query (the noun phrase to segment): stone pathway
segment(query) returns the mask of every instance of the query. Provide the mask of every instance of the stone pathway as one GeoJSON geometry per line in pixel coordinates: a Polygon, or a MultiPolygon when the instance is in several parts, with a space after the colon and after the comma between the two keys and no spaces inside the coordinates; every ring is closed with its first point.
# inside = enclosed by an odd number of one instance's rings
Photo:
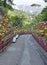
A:
{"type": "Polygon", "coordinates": [[[0,65],[45,65],[43,61],[43,60],[38,52],[37,48],[38,49],[36,42],[37,43],[32,36],[33,35],[22,35],[17,39],[16,43],[13,43],[9,46],[7,48],[4,52],[0,54],[0,65]]]}

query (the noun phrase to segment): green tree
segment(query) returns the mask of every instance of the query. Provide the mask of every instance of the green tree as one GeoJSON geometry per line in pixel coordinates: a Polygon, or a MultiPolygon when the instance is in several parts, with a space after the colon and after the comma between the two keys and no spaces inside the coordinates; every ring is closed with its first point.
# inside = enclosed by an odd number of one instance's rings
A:
{"type": "Polygon", "coordinates": [[[38,22],[42,22],[42,21],[46,22],[47,20],[47,7],[45,7],[42,12],[38,15],[36,17],[36,21],[38,22]]]}
{"type": "MultiPolygon", "coordinates": [[[[0,0],[1,4],[3,3],[3,6],[6,7],[7,3],[7,0],[0,0]]],[[[14,5],[13,2],[13,0],[8,0],[9,3],[10,1],[10,4],[14,5]]]]}

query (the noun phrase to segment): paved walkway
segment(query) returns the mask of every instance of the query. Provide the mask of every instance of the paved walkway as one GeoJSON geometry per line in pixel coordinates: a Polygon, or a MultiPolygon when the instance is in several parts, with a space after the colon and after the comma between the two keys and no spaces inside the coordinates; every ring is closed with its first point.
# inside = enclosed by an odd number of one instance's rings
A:
{"type": "Polygon", "coordinates": [[[37,48],[38,50],[38,47],[36,43],[37,43],[32,36],[33,35],[22,35],[18,38],[20,39],[17,39],[16,43],[13,43],[8,47],[7,48],[4,52],[0,54],[0,65],[44,65],[43,59],[41,58],[40,53],[39,55],[37,48]]]}

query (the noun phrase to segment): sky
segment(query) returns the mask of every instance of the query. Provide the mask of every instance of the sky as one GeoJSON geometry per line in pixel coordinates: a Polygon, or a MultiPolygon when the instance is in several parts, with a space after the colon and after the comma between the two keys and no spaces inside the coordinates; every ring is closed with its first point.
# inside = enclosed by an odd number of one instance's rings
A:
{"type": "Polygon", "coordinates": [[[30,5],[34,3],[37,3],[43,5],[41,6],[45,5],[45,2],[42,0],[14,0],[13,2],[17,5],[30,5]]]}

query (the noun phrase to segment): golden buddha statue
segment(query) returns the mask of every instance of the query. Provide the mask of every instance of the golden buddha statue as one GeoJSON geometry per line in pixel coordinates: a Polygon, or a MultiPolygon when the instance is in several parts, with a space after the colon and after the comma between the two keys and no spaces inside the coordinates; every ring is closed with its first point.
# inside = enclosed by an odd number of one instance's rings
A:
{"type": "Polygon", "coordinates": [[[3,37],[1,32],[0,34],[0,41],[1,41],[3,37]]]}
{"type": "Polygon", "coordinates": [[[8,18],[6,14],[5,14],[3,18],[3,22],[6,23],[8,23],[8,18]]]}

